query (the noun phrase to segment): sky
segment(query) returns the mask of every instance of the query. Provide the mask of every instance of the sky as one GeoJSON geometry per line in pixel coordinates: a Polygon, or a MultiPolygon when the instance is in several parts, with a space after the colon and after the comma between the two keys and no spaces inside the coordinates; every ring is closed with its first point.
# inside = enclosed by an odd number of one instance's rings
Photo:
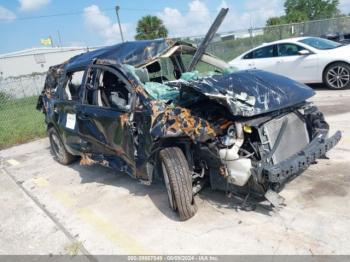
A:
{"type": "MultiPolygon", "coordinates": [[[[267,18],[283,14],[283,0],[98,0],[0,0],[0,54],[40,46],[40,39],[51,36],[55,45],[59,44],[58,31],[63,46],[98,46],[119,43],[121,39],[114,8],[117,4],[121,7],[119,13],[125,40],[133,40],[138,19],[146,15],[156,15],[162,19],[169,32],[169,37],[196,36],[205,34],[221,7],[229,7],[229,12],[219,31],[224,32],[241,29],[263,26],[267,18]]],[[[350,0],[340,0],[340,10],[345,13],[350,13],[350,0]]]]}

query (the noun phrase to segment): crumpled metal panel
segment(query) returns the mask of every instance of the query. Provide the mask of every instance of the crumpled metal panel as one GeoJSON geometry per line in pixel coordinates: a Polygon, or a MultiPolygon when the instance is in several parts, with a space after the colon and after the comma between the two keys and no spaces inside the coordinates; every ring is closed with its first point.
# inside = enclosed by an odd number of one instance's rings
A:
{"type": "Polygon", "coordinates": [[[163,103],[159,102],[152,102],[152,107],[153,115],[151,133],[152,137],[156,140],[160,138],[167,137],[182,137],[186,136],[197,142],[204,142],[215,139],[216,133],[213,126],[206,120],[198,116],[192,114],[191,110],[185,108],[173,106],[167,106],[163,103]]]}
{"type": "Polygon", "coordinates": [[[91,63],[95,59],[109,59],[114,60],[122,64],[128,64],[137,67],[144,64],[148,63],[160,55],[165,52],[175,44],[175,42],[171,40],[167,39],[160,39],[156,40],[149,40],[126,42],[92,51],[78,55],[70,59],[68,64],[66,68],[68,71],[77,69],[85,67],[91,63]]]}
{"type": "Polygon", "coordinates": [[[240,116],[253,116],[293,106],[303,102],[315,94],[313,90],[307,86],[285,77],[275,74],[259,70],[247,70],[245,71],[240,71],[229,74],[216,75],[188,82],[189,87],[224,105],[230,110],[233,115],[240,116]]]}

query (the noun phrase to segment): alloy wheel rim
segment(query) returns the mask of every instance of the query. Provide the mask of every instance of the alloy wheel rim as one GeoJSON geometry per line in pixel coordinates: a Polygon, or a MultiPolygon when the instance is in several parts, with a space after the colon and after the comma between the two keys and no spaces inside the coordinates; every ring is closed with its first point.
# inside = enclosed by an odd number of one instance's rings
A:
{"type": "Polygon", "coordinates": [[[345,67],[341,66],[337,66],[332,68],[327,72],[327,81],[331,87],[332,86],[333,88],[340,89],[345,87],[349,84],[350,78],[350,74],[349,70],[345,67]]]}

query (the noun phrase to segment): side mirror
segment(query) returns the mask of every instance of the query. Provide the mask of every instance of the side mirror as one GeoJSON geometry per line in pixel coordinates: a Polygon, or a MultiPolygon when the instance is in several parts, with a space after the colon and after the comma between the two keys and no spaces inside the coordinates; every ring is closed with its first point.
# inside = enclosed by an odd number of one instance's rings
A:
{"type": "Polygon", "coordinates": [[[298,51],[298,54],[301,55],[310,55],[311,53],[309,50],[305,49],[298,51]]]}

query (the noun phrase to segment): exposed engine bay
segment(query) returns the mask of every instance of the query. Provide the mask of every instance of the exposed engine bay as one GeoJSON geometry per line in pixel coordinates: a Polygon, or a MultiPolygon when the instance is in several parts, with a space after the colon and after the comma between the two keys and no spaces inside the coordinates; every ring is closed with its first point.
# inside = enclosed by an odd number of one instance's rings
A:
{"type": "MultiPolygon", "coordinates": [[[[315,163],[316,159],[322,157],[328,149],[334,146],[340,138],[339,132],[332,137],[324,148],[310,149],[311,155],[307,148],[310,142],[320,138],[324,139],[328,133],[329,126],[325,121],[322,113],[310,103],[305,102],[297,104],[293,107],[277,110],[271,113],[248,117],[235,116],[223,105],[205,96],[197,96],[193,93],[182,94],[182,99],[175,99],[176,102],[167,101],[169,107],[183,105],[189,110],[193,121],[199,122],[204,121],[203,128],[206,132],[198,132],[196,137],[191,134],[193,139],[189,146],[185,146],[184,150],[188,150],[187,157],[192,159],[192,176],[194,184],[201,184],[202,180],[209,178],[212,189],[240,192],[245,195],[250,194],[260,199],[264,198],[265,194],[270,190],[277,192],[282,188],[284,184],[299,174],[311,164],[315,163]],[[189,100],[187,96],[193,96],[190,104],[189,100]],[[277,166],[284,167],[279,170],[277,166]],[[171,104],[179,102],[175,105],[171,104]]],[[[177,127],[173,129],[169,127],[162,135],[170,137],[183,135],[183,123],[176,117],[174,120],[179,122],[177,127]]],[[[177,83],[171,82],[169,86],[183,87],[187,82],[181,81],[177,83]]],[[[201,186],[194,186],[194,190],[198,191],[201,186]]],[[[178,110],[178,115],[183,114],[184,110],[178,110]]],[[[196,124],[192,127],[188,126],[192,131],[196,124]]],[[[155,123],[153,131],[157,130],[155,123]]],[[[183,89],[188,91],[188,86],[183,89]]]]}

